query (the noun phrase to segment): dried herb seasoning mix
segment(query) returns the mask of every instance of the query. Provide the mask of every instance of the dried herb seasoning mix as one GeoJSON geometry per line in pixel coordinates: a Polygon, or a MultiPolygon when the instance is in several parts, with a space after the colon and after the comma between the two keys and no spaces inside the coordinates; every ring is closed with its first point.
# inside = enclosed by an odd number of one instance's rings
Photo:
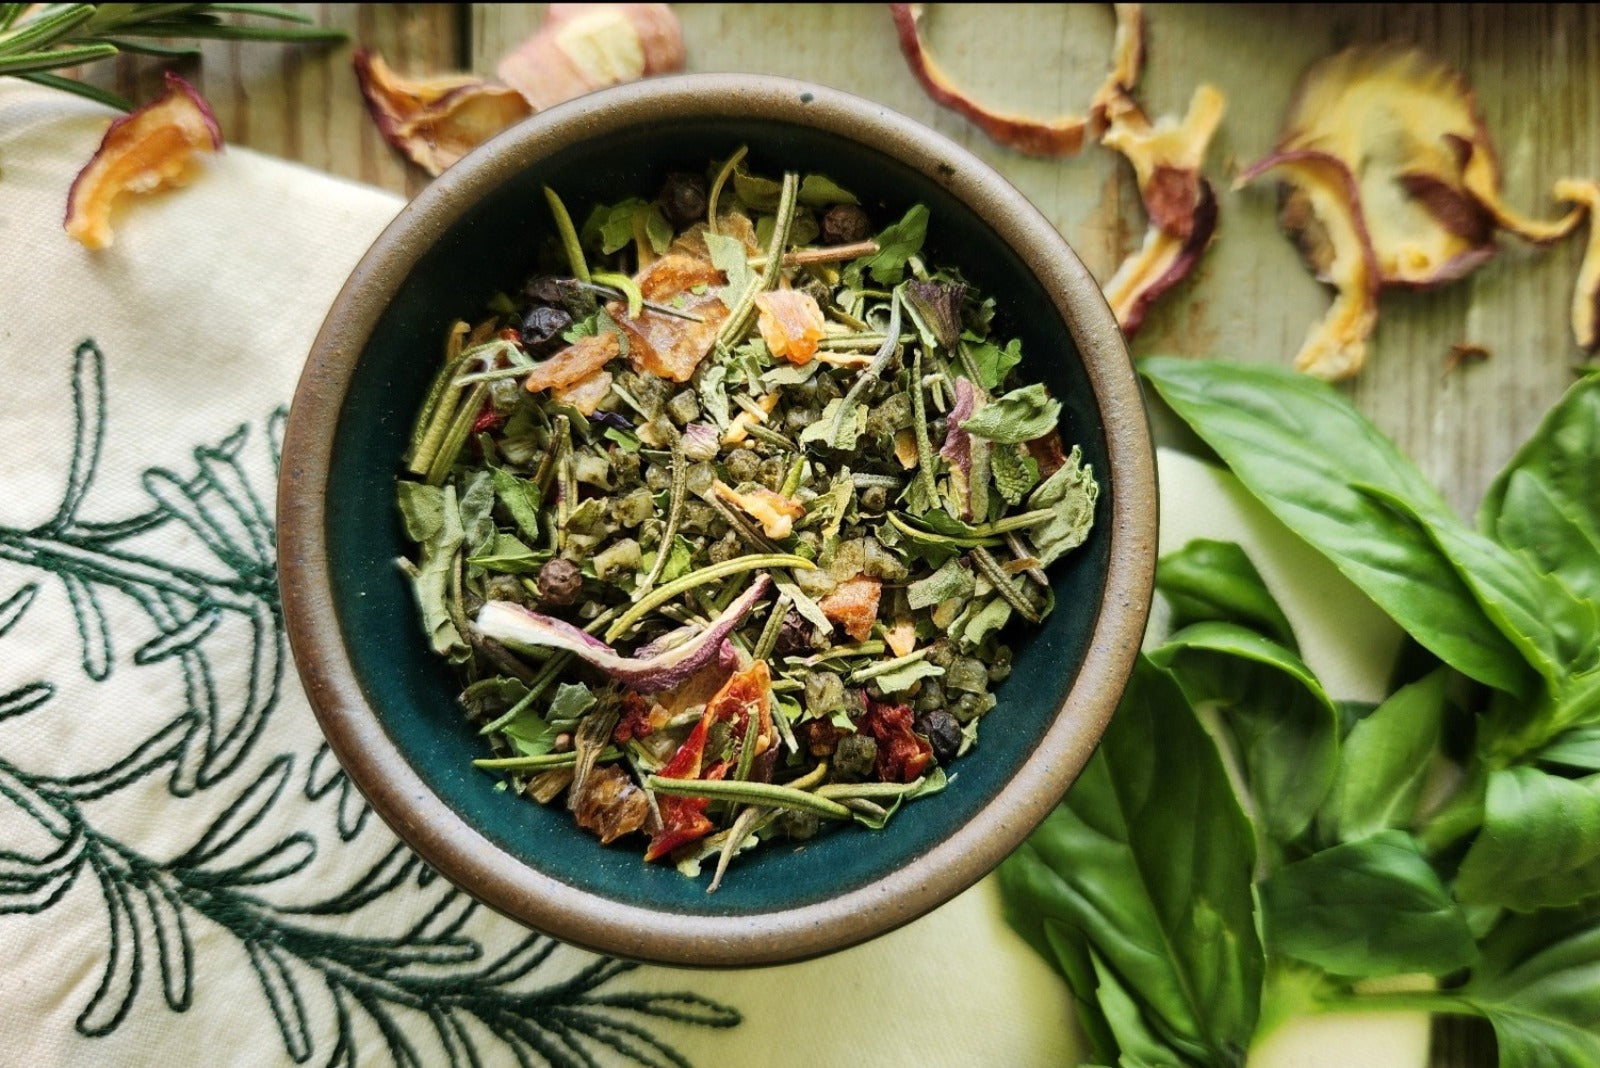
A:
{"type": "Polygon", "coordinates": [[[656,197],[595,208],[579,230],[555,192],[546,190],[566,263],[494,302],[483,322],[456,324],[413,433],[397,500],[416,555],[404,561],[431,645],[459,670],[462,705],[498,755],[475,762],[538,803],[561,803],[601,841],[639,841],[646,860],[672,860],[689,876],[716,857],[715,889],[731,856],[777,838],[807,839],[834,822],[883,827],[902,803],[939,791],[976,740],[1012,658],[1000,636],[1014,619],[1037,625],[1054,606],[1043,568],[1086,539],[1098,494],[1092,471],[1058,437],[1059,404],[1042,385],[1018,382],[1019,342],[989,335],[995,303],[920,254],[930,214],[920,205],[886,225],[823,175],[762,177],[745,168],[742,151],[703,174],[671,173],[656,197]]]}

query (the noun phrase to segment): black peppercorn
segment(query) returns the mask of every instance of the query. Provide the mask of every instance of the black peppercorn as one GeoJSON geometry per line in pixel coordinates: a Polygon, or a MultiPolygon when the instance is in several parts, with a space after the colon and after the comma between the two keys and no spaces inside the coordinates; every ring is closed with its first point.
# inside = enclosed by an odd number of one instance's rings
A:
{"type": "Polygon", "coordinates": [[[799,655],[810,651],[812,647],[812,627],[796,612],[792,610],[785,616],[776,641],[776,651],[782,655],[799,655]]]}
{"type": "Polygon", "coordinates": [[[705,219],[708,208],[708,189],[704,178],[693,173],[675,172],[668,175],[657,200],[665,217],[677,229],[683,229],[705,219]]]}
{"type": "Polygon", "coordinates": [[[530,355],[538,357],[550,354],[565,343],[561,333],[572,327],[573,318],[563,307],[537,304],[526,312],[521,325],[520,337],[523,348],[530,355]]]}
{"type": "Polygon", "coordinates": [[[824,244],[833,245],[849,244],[866,240],[872,235],[871,219],[862,208],[853,204],[840,204],[829,208],[824,214],[821,221],[821,236],[824,244]]]}
{"type": "Polygon", "coordinates": [[[928,711],[915,719],[915,730],[930,742],[935,758],[941,766],[948,766],[958,753],[963,739],[962,728],[958,721],[945,710],[928,711]]]}
{"type": "Polygon", "coordinates": [[[579,567],[570,561],[560,558],[554,558],[543,564],[538,573],[537,584],[541,598],[550,605],[567,606],[576,600],[582,588],[583,580],[579,567]]]}

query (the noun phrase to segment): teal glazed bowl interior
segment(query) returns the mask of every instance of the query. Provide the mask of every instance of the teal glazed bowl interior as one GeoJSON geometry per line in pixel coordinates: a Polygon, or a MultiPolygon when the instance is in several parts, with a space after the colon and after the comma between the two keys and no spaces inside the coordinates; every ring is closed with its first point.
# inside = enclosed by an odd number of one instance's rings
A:
{"type": "Polygon", "coordinates": [[[379,814],[435,869],[489,905],[551,936],[614,955],[683,965],[748,966],[803,959],[863,941],[917,917],[974,883],[1022,841],[1064,793],[1097,743],[1129,675],[1148,612],[1155,555],[1156,493],[1148,425],[1125,345],[1095,282],[1049,223],[1011,186],[964,149],[885,108],[824,88],[751,75],[686,75],[607,90],[542,113],[480,148],[428,187],[379,238],[337,298],[311,354],[289,416],[279,497],[281,585],[292,648],[309,697],[336,755],[379,814]],[[655,192],[669,170],[698,170],[745,144],[756,173],[822,173],[854,191],[881,226],[920,201],[932,210],[924,259],[957,268],[998,303],[996,335],[1022,338],[1025,374],[1063,400],[1062,438],[1081,445],[1102,486],[1090,539],[1051,569],[1057,609],[1031,637],[1013,631],[1017,659],[975,749],[955,764],[945,792],[904,807],[884,832],[849,826],[802,843],[773,842],[737,859],[716,894],[666,864],[646,864],[627,842],[607,847],[574,824],[564,805],[541,806],[496,789],[499,777],[473,768],[488,746],[460,713],[451,668],[426,645],[408,585],[394,563],[408,549],[394,502],[399,461],[452,321],[477,316],[495,291],[516,291],[535,270],[537,249],[554,232],[540,187],[556,189],[580,221],[592,205],[655,192]]]}

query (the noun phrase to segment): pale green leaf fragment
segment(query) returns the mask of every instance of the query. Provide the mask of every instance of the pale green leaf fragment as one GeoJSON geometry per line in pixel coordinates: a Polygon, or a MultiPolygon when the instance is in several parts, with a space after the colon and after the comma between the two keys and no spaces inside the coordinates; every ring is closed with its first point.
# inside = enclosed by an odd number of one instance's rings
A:
{"type": "Polygon", "coordinates": [[[488,471],[480,470],[473,475],[462,492],[459,507],[464,543],[469,554],[481,551],[494,535],[495,529],[492,512],[495,501],[495,489],[493,480],[488,471]]]}
{"type": "Polygon", "coordinates": [[[423,546],[439,535],[445,524],[445,488],[417,482],[402,480],[397,483],[397,499],[407,537],[423,546]]]}
{"type": "Polygon", "coordinates": [[[943,676],[946,669],[929,663],[925,660],[917,660],[876,676],[872,680],[882,693],[887,694],[900,692],[908,689],[922,679],[943,676]]]}
{"type": "Polygon", "coordinates": [[[1061,408],[1060,402],[1050,397],[1044,384],[1035,383],[1004,395],[983,406],[961,424],[961,428],[970,434],[998,443],[1017,444],[1038,438],[1056,428],[1061,408]]]}
{"type": "Polygon", "coordinates": [[[547,714],[548,718],[553,721],[565,721],[574,720],[596,704],[597,700],[586,685],[579,683],[563,683],[558,686],[547,714]]]}
{"type": "Polygon", "coordinates": [[[1012,607],[1003,597],[994,597],[975,610],[969,607],[967,611],[953,623],[950,632],[952,637],[965,648],[971,649],[981,645],[985,639],[1005,626],[1012,614],[1012,607]]]}
{"type": "Polygon", "coordinates": [[[1039,471],[1038,462],[1020,446],[1010,445],[997,445],[992,451],[990,459],[990,472],[996,490],[1008,505],[1016,506],[1039,484],[1039,471]]]}
{"type": "Polygon", "coordinates": [[[1081,448],[1075,445],[1066,462],[1028,497],[1028,510],[1052,509],[1055,516],[1028,531],[1028,539],[1042,565],[1048,565],[1085,541],[1092,527],[1099,490],[1090,465],[1081,464],[1081,448]]]}
{"type": "Polygon", "coordinates": [[[467,559],[467,563],[485,570],[509,574],[535,575],[540,567],[551,556],[548,551],[535,551],[513,534],[497,533],[490,542],[477,553],[467,559]]]}
{"type": "Polygon", "coordinates": [[[801,433],[800,440],[802,446],[815,441],[830,447],[846,450],[854,450],[861,435],[865,433],[869,414],[863,406],[855,405],[840,417],[845,398],[835,398],[829,402],[817,420],[810,425],[801,433]]]}
{"type": "Polygon", "coordinates": [[[797,198],[800,204],[811,208],[826,207],[839,204],[858,204],[857,197],[825,176],[813,174],[805,176],[798,189],[797,198]]]}
{"type": "Polygon", "coordinates": [[[700,376],[699,399],[703,410],[708,413],[721,431],[727,430],[731,423],[730,402],[726,390],[727,367],[725,363],[718,362],[708,365],[700,376]]]}
{"type": "Polygon", "coordinates": [[[708,231],[703,235],[713,266],[726,274],[727,284],[721,291],[719,295],[724,304],[731,309],[738,303],[741,295],[746,291],[753,274],[748,263],[748,252],[743,240],[726,234],[712,233],[708,231]]]}
{"type": "Polygon", "coordinates": [[[909,607],[914,610],[926,608],[952,597],[968,598],[972,595],[975,583],[972,574],[953,559],[948,561],[934,573],[909,585],[907,591],[909,607]]]}
{"type": "Polygon", "coordinates": [[[436,652],[447,655],[465,647],[465,641],[454,625],[447,607],[450,585],[456,558],[464,539],[454,485],[441,488],[403,481],[399,485],[399,504],[409,532],[419,533],[420,559],[412,577],[413,590],[422,620],[423,628],[436,652]]]}
{"type": "Polygon", "coordinates": [[[558,731],[530,708],[524,708],[500,729],[521,756],[542,756],[552,751],[558,731]]]}
{"type": "Polygon", "coordinates": [[[541,503],[541,495],[536,482],[520,478],[504,468],[491,468],[494,490],[497,498],[510,515],[522,535],[530,541],[536,541],[539,536],[538,510],[541,503]]]}
{"type": "Polygon", "coordinates": [[[968,347],[967,352],[978,372],[983,386],[991,391],[999,388],[1011,371],[1022,359],[1020,339],[1012,339],[1004,348],[987,341],[968,347]]]}

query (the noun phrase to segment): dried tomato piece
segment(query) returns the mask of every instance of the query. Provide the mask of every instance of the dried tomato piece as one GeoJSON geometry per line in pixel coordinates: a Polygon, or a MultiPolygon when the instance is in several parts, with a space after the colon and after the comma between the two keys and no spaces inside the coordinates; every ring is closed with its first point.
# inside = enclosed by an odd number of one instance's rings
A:
{"type": "Polygon", "coordinates": [[[591,377],[603,369],[606,363],[620,355],[619,335],[607,330],[599,333],[583,337],[534,367],[524,382],[525,388],[530,392],[564,388],[591,377]]]}
{"type": "Polygon", "coordinates": [[[186,185],[192,176],[195,153],[221,151],[224,141],[211,107],[188,82],[170,70],[165,76],[166,91],[160,98],[112,122],[93,156],[76,177],[69,191],[63,227],[69,235],[89,249],[104,249],[113,243],[111,220],[113,206],[123,193],[149,193],[161,188],[186,185]]]}
{"type": "Polygon", "coordinates": [[[645,792],[634,783],[628,773],[615,763],[595,767],[585,779],[580,795],[576,799],[573,808],[577,824],[597,835],[604,845],[622,836],[642,828],[649,815],[649,804],[645,792]]]}
{"type": "Polygon", "coordinates": [[[794,521],[805,516],[805,508],[799,502],[763,487],[757,487],[745,492],[736,491],[719,480],[713,483],[712,491],[716,496],[733,505],[760,523],[767,538],[784,539],[791,534],[794,521]]]}
{"type": "Polygon", "coordinates": [[[399,76],[375,53],[359,49],[352,58],[356,75],[370,114],[385,140],[430,174],[436,176],[472,149],[518,121],[531,115],[534,111],[516,90],[491,84],[474,76],[453,74],[413,80],[399,76]]]}
{"type": "Polygon", "coordinates": [[[624,745],[633,739],[646,737],[654,731],[654,724],[651,716],[652,702],[633,692],[629,692],[623,695],[618,721],[613,730],[612,739],[615,744],[624,745]]]}
{"type": "Polygon", "coordinates": [[[797,290],[778,290],[758,294],[754,300],[759,311],[757,327],[771,354],[787,360],[792,364],[803,365],[811,361],[825,332],[826,321],[818,302],[808,293],[797,290]]]}
{"type": "Polygon", "coordinates": [[[765,752],[777,739],[771,715],[771,680],[769,667],[765,660],[757,660],[745,671],[734,674],[708,703],[704,716],[710,722],[726,721],[730,723],[735,737],[742,740],[747,732],[751,715],[757,718],[757,728],[754,740],[755,756],[765,752]]]}
{"type": "Polygon", "coordinates": [[[858,641],[865,641],[870,635],[872,626],[877,617],[882,585],[880,580],[865,576],[859,576],[840,583],[817,603],[827,618],[841,625],[849,636],[858,641]]]}
{"type": "Polygon", "coordinates": [[[548,4],[544,22],[538,32],[499,62],[497,74],[536,108],[544,109],[599,88],[682,69],[686,57],[680,23],[668,4],[631,3],[623,4],[548,4]]]}
{"type": "Polygon", "coordinates": [[[896,24],[901,49],[912,72],[929,96],[937,103],[967,117],[995,141],[1033,156],[1063,156],[1078,153],[1086,137],[1100,126],[1108,100],[1131,89],[1139,77],[1143,59],[1143,23],[1139,4],[1114,4],[1118,25],[1113,45],[1113,66],[1106,80],[1094,96],[1088,116],[1063,115],[1053,119],[1035,119],[988,108],[960,89],[935,61],[922,38],[920,24],[926,16],[928,5],[917,3],[889,4],[896,24]]]}
{"type": "Polygon", "coordinates": [[[913,711],[907,706],[869,701],[868,709],[861,722],[861,728],[875,740],[877,746],[873,773],[879,781],[908,783],[921,776],[933,758],[933,748],[928,741],[913,732],[913,711]]]}
{"type": "Polygon", "coordinates": [[[649,373],[676,382],[687,382],[710,349],[729,310],[715,291],[725,280],[722,273],[706,261],[683,255],[666,255],[642,269],[634,278],[645,300],[672,305],[699,318],[698,322],[645,309],[637,318],[628,318],[623,302],[608,303],[607,310],[628,339],[628,359],[636,371],[649,373]]]}

